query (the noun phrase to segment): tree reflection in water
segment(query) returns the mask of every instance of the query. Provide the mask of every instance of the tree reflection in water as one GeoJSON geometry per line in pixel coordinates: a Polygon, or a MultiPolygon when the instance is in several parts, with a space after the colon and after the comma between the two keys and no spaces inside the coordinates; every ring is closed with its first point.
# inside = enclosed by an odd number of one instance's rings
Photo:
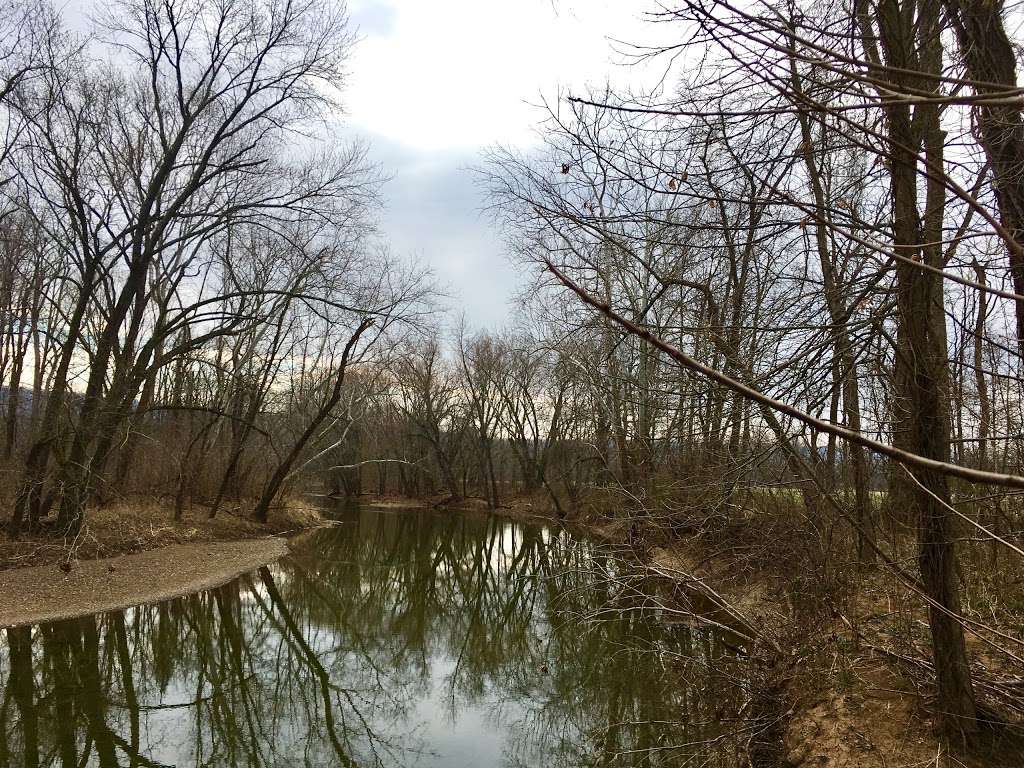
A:
{"type": "Polygon", "coordinates": [[[744,665],[718,629],[667,624],[641,593],[606,575],[627,568],[614,555],[568,534],[493,518],[363,510],[346,513],[339,526],[318,533],[289,559],[221,588],[156,605],[35,627],[8,629],[0,669],[4,686],[0,710],[0,766],[404,766],[741,766],[747,691],[744,665]]]}

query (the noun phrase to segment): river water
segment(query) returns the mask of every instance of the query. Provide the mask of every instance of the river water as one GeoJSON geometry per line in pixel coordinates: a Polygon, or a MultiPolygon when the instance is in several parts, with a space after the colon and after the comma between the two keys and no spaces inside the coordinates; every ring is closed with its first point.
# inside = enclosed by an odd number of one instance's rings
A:
{"type": "Polygon", "coordinates": [[[313,533],[290,557],[221,588],[154,605],[6,632],[0,642],[0,766],[421,766],[431,768],[638,766],[741,766],[752,731],[747,665],[735,636],[664,609],[659,590],[614,552],[561,530],[479,515],[357,509],[339,513],[339,525],[313,533]]]}

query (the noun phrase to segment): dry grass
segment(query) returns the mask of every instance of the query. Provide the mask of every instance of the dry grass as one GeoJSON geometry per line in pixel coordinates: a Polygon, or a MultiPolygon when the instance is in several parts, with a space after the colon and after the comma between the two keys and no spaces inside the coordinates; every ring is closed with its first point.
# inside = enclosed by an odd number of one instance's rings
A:
{"type": "MultiPolygon", "coordinates": [[[[1022,755],[1018,726],[998,726],[986,732],[969,754],[943,741],[935,732],[933,676],[927,668],[929,641],[924,604],[905,586],[878,566],[860,567],[855,560],[855,542],[845,526],[825,520],[807,520],[792,489],[759,489],[737,498],[726,514],[713,516],[691,499],[683,503],[649,504],[645,515],[623,515],[622,495],[592,493],[571,518],[578,525],[608,541],[632,545],[638,556],[656,566],[667,566],[700,577],[777,643],[784,652],[770,661],[767,687],[778,699],[776,704],[781,722],[782,757],[790,765],[806,768],[924,768],[1020,768],[1022,755]]],[[[998,589],[974,590],[975,600],[966,606],[974,618],[995,623],[1005,631],[1020,636],[1024,580],[1004,574],[998,589]],[[1021,589],[1007,589],[1008,582],[1021,589]]],[[[1020,668],[1010,669],[979,653],[978,643],[972,643],[972,653],[983,662],[975,671],[980,685],[994,677],[1020,679],[1020,668]]],[[[914,547],[909,539],[895,553],[912,569],[914,547]]],[[[982,695],[988,713],[992,697],[982,695]]]]}
{"type": "Polygon", "coordinates": [[[103,507],[88,510],[82,532],[74,539],[58,538],[45,529],[37,534],[24,534],[14,541],[4,532],[0,530],[0,570],[66,561],[70,559],[87,560],[144,551],[179,543],[240,540],[292,533],[318,526],[323,520],[319,509],[297,499],[289,498],[271,510],[267,524],[263,525],[242,514],[242,509],[222,509],[214,519],[209,519],[207,507],[196,506],[186,511],[181,521],[173,520],[173,505],[147,498],[125,499],[103,507]]]}

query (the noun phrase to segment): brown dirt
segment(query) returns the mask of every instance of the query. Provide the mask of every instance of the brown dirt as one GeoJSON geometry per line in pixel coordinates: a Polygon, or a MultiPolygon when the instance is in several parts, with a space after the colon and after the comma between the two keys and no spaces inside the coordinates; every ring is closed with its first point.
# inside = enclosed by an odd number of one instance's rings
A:
{"type": "MultiPolygon", "coordinates": [[[[779,691],[778,713],[781,718],[782,761],[793,768],[967,768],[1024,765],[1024,762],[953,754],[938,735],[926,702],[927,687],[892,661],[862,644],[864,637],[882,647],[891,644],[883,629],[894,600],[905,599],[880,579],[869,579],[848,609],[848,615],[807,626],[786,598],[779,572],[750,565],[735,549],[723,551],[707,549],[698,539],[670,539],[655,534],[660,546],[648,545],[641,539],[637,553],[652,569],[687,586],[695,580],[709,588],[770,643],[781,646],[773,661],[773,687],[779,691]],[[851,620],[861,637],[852,634],[846,622],[851,620]]],[[[574,516],[569,524],[613,544],[629,542],[629,526],[595,513],[574,516]]],[[[553,518],[551,511],[540,499],[539,503],[514,503],[499,512],[523,519],[553,518]]]]}
{"type": "Polygon", "coordinates": [[[655,548],[651,552],[650,567],[678,581],[688,582],[691,578],[709,586],[747,623],[755,627],[775,641],[779,640],[776,631],[786,622],[786,608],[779,601],[772,597],[770,585],[762,581],[741,578],[742,571],[731,567],[722,559],[700,560],[694,552],[679,545],[655,548]]]}
{"type": "Polygon", "coordinates": [[[934,723],[925,710],[919,697],[901,688],[906,682],[878,659],[858,658],[845,669],[842,680],[831,680],[829,685],[800,690],[798,681],[791,682],[789,696],[795,699],[794,712],[784,732],[784,749],[787,763],[793,767],[850,768],[907,768],[911,766],[941,766],[963,764],[944,762],[949,756],[933,732],[934,723]]]}
{"type": "Polygon", "coordinates": [[[0,571],[0,595],[4,596],[0,609],[0,626],[26,625],[119,609],[139,604],[158,602],[190,592],[219,586],[240,575],[277,559],[288,551],[287,540],[277,537],[241,541],[174,544],[154,550],[111,558],[103,558],[73,563],[69,572],[54,564],[0,571]]]}
{"type": "Polygon", "coordinates": [[[881,578],[865,577],[843,615],[809,623],[784,599],[778,573],[747,569],[728,555],[709,554],[691,541],[679,540],[651,551],[650,566],[685,583],[693,577],[708,585],[751,626],[758,628],[766,639],[778,645],[776,679],[780,693],[779,711],[783,715],[782,758],[790,768],[988,768],[1021,764],[992,756],[953,754],[937,732],[935,720],[927,705],[930,686],[875,649],[893,645],[888,619],[894,603],[908,600],[907,596],[881,578]]]}
{"type": "Polygon", "coordinates": [[[224,509],[212,521],[203,507],[188,510],[181,521],[174,521],[171,507],[151,499],[131,499],[88,511],[81,533],[72,540],[58,538],[46,530],[14,540],[0,532],[0,626],[29,624],[156,602],[190,592],[217,586],[282,556],[288,549],[283,536],[325,524],[318,509],[291,498],[272,511],[266,525],[255,522],[237,509],[224,509]]]}

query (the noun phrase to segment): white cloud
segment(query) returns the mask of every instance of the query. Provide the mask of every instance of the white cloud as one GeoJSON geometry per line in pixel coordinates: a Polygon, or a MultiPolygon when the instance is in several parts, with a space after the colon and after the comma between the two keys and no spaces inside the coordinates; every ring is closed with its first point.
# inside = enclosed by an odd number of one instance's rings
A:
{"type": "Polygon", "coordinates": [[[557,0],[392,0],[354,0],[349,9],[363,36],[351,62],[351,77],[344,98],[352,125],[412,147],[427,150],[463,149],[501,142],[521,144],[529,142],[540,113],[534,107],[541,93],[552,94],[559,86],[580,87],[584,84],[635,78],[635,73],[616,64],[607,36],[639,39],[643,28],[635,3],[597,0],[574,4],[557,0]]]}
{"type": "Polygon", "coordinates": [[[648,73],[642,69],[623,66],[624,58],[615,52],[609,38],[631,42],[650,40],[653,30],[639,16],[646,4],[625,0],[350,0],[349,12],[362,37],[350,63],[350,77],[343,95],[348,128],[371,138],[373,155],[393,178],[384,190],[387,206],[380,217],[383,233],[395,250],[426,261],[452,296],[451,304],[475,326],[499,326],[508,318],[508,302],[526,280],[504,257],[504,247],[482,210],[486,204],[466,167],[478,162],[480,149],[498,143],[526,146],[535,140],[534,128],[544,115],[536,106],[543,94],[553,99],[561,88],[579,91],[588,84],[620,83],[637,85],[648,73]]]}
{"type": "MultiPolygon", "coordinates": [[[[371,154],[392,178],[383,192],[388,206],[381,213],[381,230],[396,252],[419,258],[431,265],[440,282],[451,291],[453,308],[465,312],[472,325],[498,326],[507,318],[507,303],[525,281],[503,255],[504,247],[482,210],[486,204],[466,167],[478,162],[480,149],[498,143],[527,145],[535,140],[534,128],[544,115],[536,106],[543,94],[555,98],[560,88],[580,91],[586,84],[637,83],[649,73],[624,65],[609,40],[650,41],[654,30],[639,17],[648,4],[634,0],[348,0],[348,10],[361,38],[349,63],[349,75],[341,96],[346,112],[345,125],[336,129],[344,139],[360,134],[372,142],[371,154]]],[[[63,8],[66,21],[76,31],[84,31],[96,0],[72,0],[63,8]]]]}

